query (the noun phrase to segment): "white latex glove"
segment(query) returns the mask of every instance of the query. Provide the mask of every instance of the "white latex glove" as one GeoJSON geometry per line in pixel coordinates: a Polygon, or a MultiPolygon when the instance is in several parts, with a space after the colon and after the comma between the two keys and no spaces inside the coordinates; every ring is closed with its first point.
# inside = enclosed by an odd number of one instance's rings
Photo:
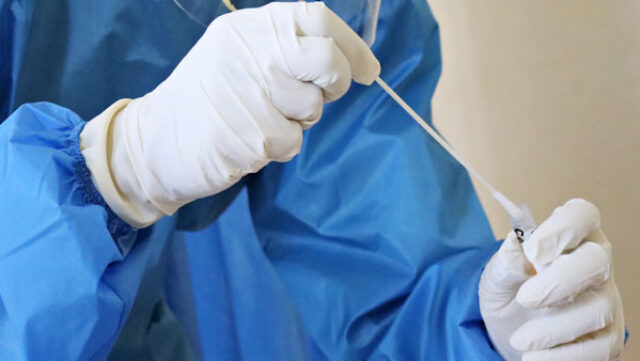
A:
{"type": "Polygon", "coordinates": [[[536,229],[530,238],[521,246],[513,232],[508,235],[500,249],[488,263],[482,275],[479,287],[479,297],[481,312],[493,344],[506,360],[543,361],[575,361],[615,360],[621,355],[624,345],[625,331],[622,304],[613,276],[611,254],[611,245],[600,228],[600,217],[596,206],[584,200],[575,199],[556,209],[550,217],[536,229]],[[536,276],[531,264],[535,265],[539,272],[536,276]]]}
{"type": "Polygon", "coordinates": [[[380,65],[366,44],[341,20],[321,2],[293,2],[289,3],[272,3],[263,7],[241,10],[217,18],[168,78],[149,94],[137,99],[118,102],[87,124],[81,135],[81,149],[91,171],[93,181],[111,208],[124,220],[137,227],[149,225],[164,214],[171,214],[190,201],[217,193],[231,186],[246,174],[256,172],[271,161],[288,161],[300,152],[303,131],[320,119],[324,103],[338,99],[348,91],[352,80],[370,85],[380,73],[380,65]]]}

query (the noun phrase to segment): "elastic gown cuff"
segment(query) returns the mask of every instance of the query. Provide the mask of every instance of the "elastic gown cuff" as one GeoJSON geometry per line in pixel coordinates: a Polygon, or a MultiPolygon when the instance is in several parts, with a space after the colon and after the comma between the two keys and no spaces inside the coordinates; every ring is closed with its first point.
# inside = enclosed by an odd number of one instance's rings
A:
{"type": "Polygon", "coordinates": [[[108,205],[95,187],[91,179],[91,174],[88,168],[85,160],[80,150],[80,145],[79,136],[86,123],[84,122],[75,126],[69,139],[68,149],[74,160],[74,172],[83,194],[85,203],[99,205],[105,209],[107,216],[107,228],[121,252],[125,257],[134,245],[137,233],[136,229],[132,227],[120,218],[108,205]]]}

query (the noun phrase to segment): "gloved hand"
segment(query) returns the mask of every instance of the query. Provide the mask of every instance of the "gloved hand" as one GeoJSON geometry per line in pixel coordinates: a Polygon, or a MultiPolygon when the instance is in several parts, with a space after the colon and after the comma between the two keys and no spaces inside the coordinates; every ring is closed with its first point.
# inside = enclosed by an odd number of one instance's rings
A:
{"type": "Polygon", "coordinates": [[[321,2],[293,2],[289,3],[272,3],[263,7],[242,10],[224,15],[215,20],[170,76],[154,90],[141,98],[117,102],[85,127],[81,135],[81,149],[92,175],[94,183],[109,205],[118,215],[133,226],[142,227],[150,224],[164,214],[171,214],[190,201],[217,193],[231,186],[246,174],[256,172],[271,161],[287,161],[300,152],[303,131],[320,119],[324,103],[338,99],[349,89],[352,80],[370,85],[380,73],[380,65],[366,44],[341,20],[321,2]]]}
{"type": "Polygon", "coordinates": [[[611,254],[611,245],[600,228],[600,217],[597,208],[587,201],[575,199],[556,209],[550,217],[536,229],[529,239],[521,246],[513,232],[508,235],[500,249],[488,263],[482,275],[479,287],[479,297],[481,313],[493,344],[506,360],[542,361],[593,360],[616,360],[623,352],[625,333],[624,320],[621,300],[613,276],[611,254]],[[531,264],[536,266],[539,273],[535,274],[531,264]]]}

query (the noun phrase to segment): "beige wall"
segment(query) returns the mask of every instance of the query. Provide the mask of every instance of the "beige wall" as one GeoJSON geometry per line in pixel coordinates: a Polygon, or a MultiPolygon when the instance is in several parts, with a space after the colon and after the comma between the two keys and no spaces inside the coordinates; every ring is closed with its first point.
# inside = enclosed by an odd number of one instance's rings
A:
{"type": "MultiPolygon", "coordinates": [[[[632,334],[624,360],[640,360],[640,261],[640,238],[637,233],[640,223],[640,1],[552,0],[523,1],[513,0],[428,0],[442,28],[443,74],[434,101],[434,122],[449,140],[496,186],[514,200],[527,202],[537,220],[544,220],[556,206],[573,197],[583,197],[595,203],[601,210],[604,230],[614,245],[616,278],[622,292],[627,322],[632,334]]],[[[478,191],[497,236],[502,238],[508,229],[508,223],[502,211],[482,188],[478,191]]]]}

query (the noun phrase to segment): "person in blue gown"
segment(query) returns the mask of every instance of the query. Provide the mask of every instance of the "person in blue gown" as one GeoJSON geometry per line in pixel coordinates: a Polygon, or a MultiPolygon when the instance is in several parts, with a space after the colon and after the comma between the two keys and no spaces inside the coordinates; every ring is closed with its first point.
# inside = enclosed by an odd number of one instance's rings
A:
{"type": "MultiPolygon", "coordinates": [[[[133,227],[109,206],[93,181],[78,139],[85,125],[120,98],[140,98],[166,79],[206,30],[171,1],[0,1],[0,317],[0,360],[503,360],[488,335],[479,307],[478,286],[484,266],[499,248],[466,172],[402,112],[377,86],[354,84],[342,98],[324,106],[322,120],[306,132],[299,155],[287,163],[272,162],[256,174],[248,174],[225,191],[193,201],[147,227],[133,227]]],[[[425,119],[430,120],[431,100],[441,69],[438,26],[425,0],[381,2],[377,40],[372,49],[382,66],[382,75],[425,119]]],[[[262,6],[266,0],[237,1],[238,8],[262,6]]],[[[360,14],[354,12],[349,23],[356,23],[360,14]]],[[[218,16],[229,11],[220,3],[218,16]]]]}

